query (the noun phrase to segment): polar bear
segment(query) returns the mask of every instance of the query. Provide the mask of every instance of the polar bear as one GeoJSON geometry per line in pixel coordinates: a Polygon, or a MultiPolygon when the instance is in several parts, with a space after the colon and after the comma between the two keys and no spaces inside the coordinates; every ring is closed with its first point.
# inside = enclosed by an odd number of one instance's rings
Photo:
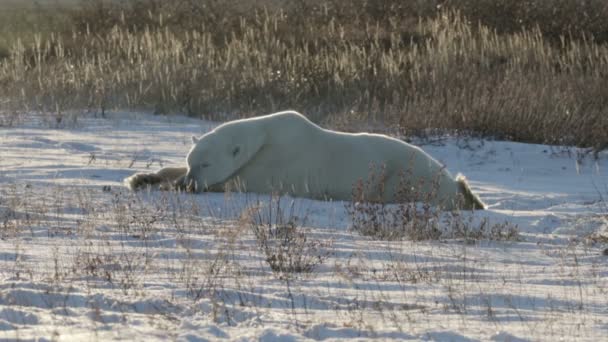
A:
{"type": "Polygon", "coordinates": [[[445,210],[462,209],[484,209],[485,205],[470,189],[464,177],[459,175],[455,178],[436,160],[419,148],[386,135],[363,133],[346,133],[323,129],[297,112],[287,111],[258,117],[233,121],[221,125],[197,139],[193,137],[193,145],[187,156],[187,166],[164,168],[155,173],[139,173],[125,179],[126,185],[133,190],[147,186],[172,187],[195,191],[223,191],[230,189],[246,192],[263,193],[286,193],[294,196],[318,199],[353,200],[353,189],[366,183],[366,199],[389,203],[425,199],[445,210]]]}

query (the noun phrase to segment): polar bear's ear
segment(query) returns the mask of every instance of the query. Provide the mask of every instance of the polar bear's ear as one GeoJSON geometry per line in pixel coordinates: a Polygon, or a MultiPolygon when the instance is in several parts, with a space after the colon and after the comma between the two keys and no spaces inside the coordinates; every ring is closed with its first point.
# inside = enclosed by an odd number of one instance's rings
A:
{"type": "Polygon", "coordinates": [[[191,136],[191,139],[193,144],[197,144],[198,143],[200,139],[195,136],[191,136]]]}

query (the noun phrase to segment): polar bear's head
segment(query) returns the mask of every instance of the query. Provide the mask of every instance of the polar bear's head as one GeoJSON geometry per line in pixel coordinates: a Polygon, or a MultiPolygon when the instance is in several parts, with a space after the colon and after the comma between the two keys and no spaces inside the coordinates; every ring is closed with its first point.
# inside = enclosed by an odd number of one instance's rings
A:
{"type": "Polygon", "coordinates": [[[198,138],[192,137],[193,145],[187,157],[188,171],[184,180],[186,186],[194,186],[194,191],[202,191],[213,186],[218,185],[228,180],[240,169],[251,160],[264,144],[265,137],[261,132],[249,129],[244,129],[239,126],[221,126],[197,139],[198,138]]]}

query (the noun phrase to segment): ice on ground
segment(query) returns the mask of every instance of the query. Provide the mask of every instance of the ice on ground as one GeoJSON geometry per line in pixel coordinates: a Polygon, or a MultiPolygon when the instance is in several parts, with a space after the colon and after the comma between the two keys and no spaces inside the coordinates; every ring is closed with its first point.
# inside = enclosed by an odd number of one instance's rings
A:
{"type": "Polygon", "coordinates": [[[166,165],[181,165],[190,146],[190,136],[204,133],[217,124],[188,118],[118,113],[107,119],[84,118],[79,127],[65,130],[47,129],[36,124],[0,129],[0,339],[113,340],[244,340],[281,341],[358,339],[455,341],[602,340],[608,336],[608,257],[602,254],[608,243],[608,154],[600,153],[597,159],[583,149],[445,136],[434,140],[433,145],[417,140],[423,149],[445,164],[453,174],[462,172],[489,207],[487,211],[463,214],[463,222],[517,225],[521,235],[519,241],[469,241],[455,238],[430,241],[379,241],[350,230],[352,224],[344,202],[323,202],[284,196],[281,201],[311,244],[305,252],[321,258],[309,274],[278,274],[271,270],[268,258],[243,216],[255,206],[269,207],[269,196],[250,194],[179,194],[156,192],[131,193],[121,185],[123,178],[137,171],[151,171],[166,165]]]}

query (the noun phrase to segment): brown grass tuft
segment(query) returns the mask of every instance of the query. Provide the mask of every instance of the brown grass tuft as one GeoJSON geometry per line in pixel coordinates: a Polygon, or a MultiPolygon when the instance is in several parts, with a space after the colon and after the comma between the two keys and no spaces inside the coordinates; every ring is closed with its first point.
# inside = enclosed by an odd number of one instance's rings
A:
{"type": "Polygon", "coordinates": [[[472,132],[521,141],[586,146],[600,150],[608,146],[608,59],[607,6],[601,1],[551,0],[547,1],[387,1],[383,2],[355,1],[361,6],[348,6],[340,1],[289,1],[280,6],[267,2],[265,7],[210,0],[170,2],[138,0],[124,5],[95,1],[69,11],[70,21],[51,29],[9,39],[0,59],[0,124],[9,125],[38,112],[53,126],[72,125],[83,110],[103,115],[110,109],[146,110],[213,118],[244,117],[293,107],[317,121],[377,124],[414,133],[433,128],[472,132]]]}

